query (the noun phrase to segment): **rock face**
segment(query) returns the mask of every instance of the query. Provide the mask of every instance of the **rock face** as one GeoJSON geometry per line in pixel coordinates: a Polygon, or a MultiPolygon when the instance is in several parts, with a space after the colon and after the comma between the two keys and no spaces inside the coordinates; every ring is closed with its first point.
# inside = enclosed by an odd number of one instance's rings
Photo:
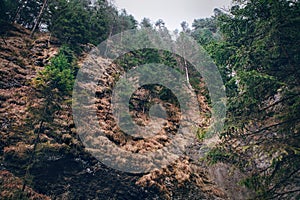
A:
{"type": "MultiPolygon", "coordinates": [[[[147,174],[139,174],[135,175],[121,172],[110,168],[104,165],[87,152],[76,132],[70,105],[61,105],[61,110],[56,114],[53,123],[45,123],[36,151],[36,156],[33,162],[30,158],[33,152],[33,144],[36,137],[35,128],[36,120],[29,111],[31,107],[38,106],[42,100],[38,91],[35,91],[31,84],[31,80],[35,77],[36,73],[49,63],[50,58],[58,52],[57,42],[52,42],[47,34],[36,35],[36,39],[31,39],[27,30],[18,26],[12,26],[10,31],[5,34],[0,42],[0,161],[0,196],[7,198],[18,198],[12,194],[20,194],[24,177],[29,177],[24,195],[30,199],[185,199],[226,199],[227,195],[219,188],[227,189],[220,184],[216,185],[212,179],[217,169],[208,170],[204,163],[199,163],[198,158],[204,154],[200,151],[201,144],[196,140],[187,153],[167,166],[147,174]],[[30,167],[29,176],[24,176],[29,165],[30,167]]],[[[98,88],[96,95],[98,99],[97,108],[99,123],[104,124],[106,136],[125,150],[133,152],[151,151],[161,148],[169,143],[168,135],[176,134],[176,129],[178,121],[178,116],[174,115],[163,127],[158,135],[151,139],[146,140],[136,139],[123,133],[118,129],[109,109],[111,90],[115,75],[122,70],[116,66],[104,69],[104,76],[100,81],[102,86],[98,88]]],[[[146,100],[146,96],[152,95],[140,88],[133,96],[133,107],[132,114],[136,116],[137,123],[144,124],[149,123],[149,117],[138,103],[141,100],[146,100]]],[[[168,103],[164,105],[168,113],[178,113],[178,107],[168,103]]],[[[209,107],[200,94],[198,98],[204,112],[209,112],[209,107]]],[[[197,125],[205,127],[206,121],[202,118],[197,125]]],[[[162,104],[161,100],[153,98],[155,103],[162,104]]],[[[100,60],[104,65],[107,60],[100,60]]]]}

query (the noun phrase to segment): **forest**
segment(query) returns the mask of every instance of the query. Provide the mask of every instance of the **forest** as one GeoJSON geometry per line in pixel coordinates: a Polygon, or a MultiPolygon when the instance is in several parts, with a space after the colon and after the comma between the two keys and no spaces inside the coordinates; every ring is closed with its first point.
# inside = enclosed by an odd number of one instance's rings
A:
{"type": "MultiPolygon", "coordinates": [[[[0,199],[300,199],[300,5],[298,0],[233,0],[230,10],[215,8],[213,16],[194,20],[190,27],[184,20],[181,24],[181,30],[169,31],[162,18],[153,23],[148,17],[139,21],[124,9],[118,9],[113,2],[106,0],[0,0],[0,195],[0,199]],[[164,71],[157,70],[153,63],[167,66],[182,75],[186,86],[179,89],[187,94],[194,90],[197,105],[187,104],[193,110],[200,110],[200,114],[188,114],[195,133],[191,143],[185,145],[185,151],[173,159],[173,152],[166,154],[173,160],[158,168],[143,172],[134,173],[109,166],[106,161],[99,159],[94,152],[97,145],[104,145],[98,139],[99,133],[87,124],[80,128],[75,115],[92,105],[81,105],[79,101],[89,95],[91,86],[96,88],[92,93],[97,121],[106,139],[124,151],[136,156],[158,151],[176,143],[172,143],[180,128],[185,108],[180,102],[181,97],[163,85],[157,84],[144,84],[132,93],[131,88],[125,84],[120,86],[123,95],[129,96],[128,113],[138,127],[147,127],[152,121],[159,132],[151,138],[131,135],[125,132],[114,117],[112,109],[114,89],[123,79],[123,75],[141,66],[149,66],[143,72],[149,77],[160,77],[164,71]],[[151,48],[151,36],[159,44],[179,43],[188,37],[193,41],[179,51],[186,55],[195,53],[193,44],[207,55],[220,74],[224,88],[219,88],[215,91],[224,91],[225,97],[215,102],[211,96],[211,90],[205,81],[205,75],[175,50],[171,51],[151,48]],[[220,102],[226,106],[222,127],[215,130],[212,139],[208,134],[210,125],[214,123],[214,113],[223,112],[213,107],[220,102]],[[108,44],[124,52],[127,46],[113,46],[118,38],[122,44],[135,46],[136,50],[131,50],[122,55],[116,50],[109,50],[108,44]],[[166,116],[155,115],[154,107],[165,110],[166,116]],[[87,90],[78,97],[74,97],[78,88],[87,90]],[[97,54],[105,43],[104,52],[97,54]],[[95,78],[97,84],[88,83],[95,78]],[[150,48],[137,49],[141,46],[150,48]],[[82,130],[87,135],[81,136],[82,130]]],[[[119,163],[126,158],[110,149],[106,151],[119,163]]],[[[164,75],[161,82],[171,83],[172,75],[164,75]]],[[[84,120],[93,121],[88,111],[84,120]]],[[[146,161],[139,166],[149,165],[146,161]]],[[[118,118],[122,118],[122,113],[118,113],[118,118]]]]}

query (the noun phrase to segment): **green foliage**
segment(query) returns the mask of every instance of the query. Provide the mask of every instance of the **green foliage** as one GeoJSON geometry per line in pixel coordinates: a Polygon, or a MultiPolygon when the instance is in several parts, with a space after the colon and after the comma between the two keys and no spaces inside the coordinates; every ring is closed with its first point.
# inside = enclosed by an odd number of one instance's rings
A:
{"type": "Polygon", "coordinates": [[[49,122],[53,121],[54,115],[56,111],[60,110],[60,106],[61,102],[66,98],[64,97],[70,96],[73,88],[74,81],[78,68],[75,62],[76,62],[75,58],[72,53],[68,47],[63,46],[60,50],[59,54],[52,58],[50,64],[44,67],[44,69],[38,72],[37,76],[33,80],[33,86],[37,89],[39,94],[43,100],[37,107],[30,107],[29,109],[30,113],[35,117],[36,123],[45,122],[49,122]]]}
{"type": "Polygon", "coordinates": [[[192,25],[195,30],[200,29],[207,29],[213,33],[216,33],[218,28],[216,22],[215,18],[206,18],[204,19],[200,19],[194,20],[193,25],[192,25]]]}
{"type": "Polygon", "coordinates": [[[105,1],[101,0],[97,1],[93,4],[91,4],[87,1],[77,0],[73,0],[69,1],[65,0],[59,0],[50,2],[49,8],[50,12],[49,29],[55,37],[59,38],[62,42],[69,45],[74,49],[80,52],[80,45],[90,43],[97,45],[104,40],[110,35],[118,33],[126,30],[135,28],[137,23],[133,16],[127,14],[125,10],[120,13],[105,1]]]}
{"type": "Polygon", "coordinates": [[[213,18],[200,19],[194,20],[194,22],[192,26],[193,28],[191,35],[198,43],[204,47],[215,41],[219,41],[221,38],[217,25],[217,21],[215,17],[211,17],[213,18]]]}
{"type": "Polygon", "coordinates": [[[151,22],[149,18],[143,18],[140,24],[141,28],[153,28],[153,24],[151,22]]]}
{"type": "Polygon", "coordinates": [[[7,1],[9,0],[0,1],[0,24],[2,28],[7,24],[13,23],[15,22],[22,25],[26,28],[31,29],[34,27],[36,21],[39,21],[37,29],[44,31],[49,31],[64,44],[68,45],[79,54],[82,50],[82,45],[89,43],[97,45],[111,35],[116,34],[129,29],[133,29],[137,27],[137,22],[132,15],[127,14],[126,10],[119,11],[111,4],[104,0],[91,1],[87,0],[48,0],[40,16],[41,9],[44,3],[44,0],[29,0],[25,1],[17,0],[7,1]]]}
{"type": "Polygon", "coordinates": [[[72,91],[75,78],[78,67],[77,68],[75,57],[72,51],[66,46],[62,46],[58,54],[50,60],[50,64],[44,67],[44,69],[38,72],[37,76],[33,80],[33,85],[37,91],[33,95],[38,95],[40,100],[37,104],[33,102],[28,109],[31,118],[30,125],[34,131],[36,137],[33,143],[33,152],[28,163],[24,180],[21,196],[22,196],[24,192],[25,186],[29,183],[30,171],[34,165],[38,164],[39,162],[36,163],[36,156],[40,157],[48,153],[54,152],[58,151],[57,146],[48,143],[45,145],[45,143],[39,145],[40,140],[40,136],[44,131],[45,126],[49,125],[49,123],[53,123],[57,112],[61,110],[61,106],[65,99],[65,97],[70,97],[72,91]]]}
{"type": "MultiPolygon", "coordinates": [[[[296,17],[299,10],[298,2],[293,3],[285,2],[250,1],[244,8],[234,7],[232,11],[233,16],[222,15],[220,18],[221,29],[225,37],[226,44],[223,43],[219,48],[225,48],[216,53],[224,56],[214,56],[218,61],[226,57],[227,63],[219,62],[226,66],[231,72],[237,74],[227,78],[227,84],[235,82],[236,86],[236,92],[231,92],[232,111],[236,111],[236,101],[240,102],[240,107],[245,110],[236,112],[249,119],[252,117],[257,117],[257,113],[264,102],[269,98],[273,96],[283,89],[282,97],[289,93],[296,95],[292,98],[296,98],[297,90],[299,86],[299,69],[295,68],[296,63],[300,63],[296,52],[300,50],[297,42],[290,41],[299,41],[300,35],[295,32],[295,27],[292,23],[300,23],[300,20],[296,17]],[[243,108],[248,108],[252,111],[250,117],[248,110],[243,108]]],[[[297,108],[297,104],[295,100],[293,104],[286,105],[285,109],[297,108]]],[[[280,116],[287,116],[289,112],[282,112],[280,116]]]]}
{"type": "Polygon", "coordinates": [[[14,17],[16,9],[17,11],[18,5],[18,0],[4,0],[0,1],[0,22],[1,28],[3,24],[12,21],[15,16],[14,17]]]}
{"type": "Polygon", "coordinates": [[[17,0],[2,0],[0,3],[0,23],[4,23],[2,22],[9,23],[16,22],[22,25],[27,28],[31,29],[34,25],[35,19],[36,19],[38,15],[43,2],[42,0],[29,0],[25,1],[17,0]]]}
{"type": "Polygon", "coordinates": [[[36,77],[34,81],[36,88],[40,89],[41,91],[45,91],[47,92],[52,91],[56,88],[60,94],[66,95],[70,94],[73,88],[74,80],[78,67],[76,66],[74,62],[74,58],[70,51],[67,47],[63,47],[60,51],[58,55],[51,59],[51,64],[46,66],[43,70],[39,72],[38,76],[36,77]]]}
{"type": "Polygon", "coordinates": [[[206,154],[205,159],[210,165],[217,164],[215,163],[222,162],[227,162],[231,160],[232,160],[233,154],[223,151],[223,149],[221,148],[214,148],[212,149],[206,154]]]}
{"type": "Polygon", "coordinates": [[[85,37],[89,34],[88,23],[90,18],[88,10],[85,9],[84,1],[74,0],[69,2],[66,0],[61,0],[57,1],[54,1],[49,7],[52,14],[51,17],[51,21],[49,29],[53,34],[55,36],[65,43],[70,45],[75,46],[79,44],[83,44],[88,42],[88,37],[85,37]]]}
{"type": "MultiPolygon", "coordinates": [[[[296,198],[297,192],[290,189],[299,187],[297,180],[300,165],[299,156],[292,149],[299,149],[299,139],[300,107],[299,102],[300,72],[299,68],[300,34],[296,27],[300,27],[300,7],[298,1],[284,1],[251,0],[247,1],[235,1],[236,5],[231,8],[230,14],[219,14],[218,19],[218,25],[224,40],[209,42],[205,47],[218,65],[226,85],[228,99],[228,116],[225,128],[222,134],[224,141],[228,142],[237,140],[242,142],[234,148],[226,145],[223,150],[232,153],[240,153],[237,161],[241,167],[253,166],[252,173],[257,174],[244,181],[245,185],[255,189],[262,198],[296,198]],[[270,156],[264,160],[274,160],[273,164],[260,167],[253,165],[261,155],[256,155],[254,150],[259,151],[270,156]],[[241,152],[242,146],[246,146],[247,150],[241,152]]],[[[207,26],[204,19],[198,27],[207,26]]],[[[218,152],[214,152],[213,157],[219,157],[218,152]]]]}
{"type": "Polygon", "coordinates": [[[155,63],[162,64],[167,66],[174,67],[176,66],[177,62],[172,53],[166,51],[162,51],[154,49],[140,49],[142,50],[133,51],[124,55],[124,56],[120,58],[115,61],[116,63],[127,71],[134,67],[150,63],[155,63]]]}
{"type": "Polygon", "coordinates": [[[206,130],[202,128],[197,128],[197,134],[196,132],[197,136],[197,137],[199,141],[203,141],[204,140],[206,136],[207,130],[206,130]]]}
{"type": "Polygon", "coordinates": [[[122,9],[119,15],[118,16],[118,23],[119,21],[118,30],[119,28],[118,32],[121,32],[129,29],[133,29],[137,27],[137,22],[132,15],[128,15],[125,9],[122,9]]]}
{"type": "Polygon", "coordinates": [[[253,175],[244,179],[238,184],[243,185],[247,187],[248,188],[255,190],[257,195],[261,196],[264,192],[265,194],[265,188],[261,186],[265,179],[263,178],[265,177],[262,177],[256,174],[257,175],[253,175]]]}

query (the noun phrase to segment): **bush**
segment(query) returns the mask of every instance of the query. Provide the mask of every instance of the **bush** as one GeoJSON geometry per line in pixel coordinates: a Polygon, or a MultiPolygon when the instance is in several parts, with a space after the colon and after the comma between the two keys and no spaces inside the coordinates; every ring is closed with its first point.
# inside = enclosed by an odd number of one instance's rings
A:
{"type": "Polygon", "coordinates": [[[51,64],[46,66],[43,70],[38,73],[38,75],[34,80],[35,87],[43,92],[53,92],[54,89],[57,89],[60,94],[71,94],[72,88],[73,90],[74,79],[78,70],[78,68],[76,64],[75,63],[75,58],[71,50],[67,47],[62,47],[58,55],[51,59],[51,64]]]}

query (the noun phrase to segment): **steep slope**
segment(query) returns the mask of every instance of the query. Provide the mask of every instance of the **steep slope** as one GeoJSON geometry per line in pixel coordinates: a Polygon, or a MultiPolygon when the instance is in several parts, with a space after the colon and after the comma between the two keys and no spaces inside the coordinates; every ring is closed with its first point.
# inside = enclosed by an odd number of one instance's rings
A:
{"type": "MultiPolygon", "coordinates": [[[[175,135],[179,126],[179,109],[171,103],[159,99],[157,94],[161,87],[156,87],[153,91],[143,87],[135,91],[130,102],[133,108],[131,112],[134,121],[138,124],[149,125],[149,112],[147,115],[147,107],[141,106],[139,102],[143,102],[154,103],[162,105],[166,108],[167,113],[176,113],[172,115],[169,115],[167,120],[160,129],[158,123],[165,120],[161,118],[154,119],[154,128],[158,130],[155,136],[148,138],[140,138],[134,137],[123,132],[118,126],[112,111],[112,91],[116,81],[114,77],[119,77],[125,70],[113,62],[110,66],[108,59],[88,57],[85,60],[88,65],[94,64],[97,68],[97,70],[87,68],[83,70],[83,76],[98,77],[96,93],[97,101],[96,99],[97,117],[101,126],[99,130],[93,129],[84,136],[85,142],[95,147],[102,144],[98,137],[100,131],[104,133],[109,140],[120,148],[133,153],[141,153],[155,151],[169,145],[171,141],[170,136],[175,135]],[[97,74],[101,71],[101,75],[97,74]]],[[[199,148],[198,150],[187,152],[187,155],[181,157],[162,169],[158,169],[148,174],[143,174],[136,183],[141,186],[158,188],[165,198],[170,199],[181,199],[187,196],[191,199],[206,198],[210,199],[223,198],[227,196],[210,180],[207,169],[199,164],[198,160],[203,152],[199,149],[202,145],[195,137],[194,144],[190,149],[199,148]]],[[[205,116],[210,110],[205,99],[199,92],[198,97],[204,117],[197,119],[193,116],[190,116],[198,127],[207,128],[208,121],[205,116]]],[[[124,157],[119,155],[118,151],[115,151],[112,144],[110,153],[117,162],[123,163],[124,157]]],[[[92,84],[88,81],[79,82],[80,91],[91,87],[92,84]]],[[[83,123],[93,121],[92,115],[83,115],[82,118],[87,118],[83,123]]],[[[85,124],[79,129],[89,130],[90,124],[85,124]]],[[[139,164],[147,167],[152,163],[144,162],[139,164]]],[[[83,109],[89,109],[90,105],[83,105],[83,109]]],[[[142,132],[141,135],[146,135],[146,132],[142,132]]],[[[91,150],[96,152],[97,148],[91,150]]]]}
{"type": "MultiPolygon", "coordinates": [[[[35,160],[30,164],[33,148],[33,144],[36,137],[34,130],[37,129],[33,125],[37,119],[35,119],[29,108],[38,107],[41,101],[39,92],[34,89],[31,84],[32,79],[40,69],[48,63],[50,58],[58,52],[58,46],[54,45],[55,40],[50,42],[47,34],[36,35],[36,39],[31,39],[27,30],[18,26],[14,26],[4,37],[1,44],[1,112],[0,116],[1,122],[1,168],[4,174],[10,174],[10,176],[1,176],[3,183],[11,180],[14,175],[24,178],[26,171],[30,174],[30,179],[27,183],[37,191],[50,197],[71,199],[82,198],[96,198],[103,199],[108,197],[114,199],[119,196],[130,197],[138,196],[142,197],[153,196],[139,187],[135,185],[137,178],[129,175],[123,175],[102,165],[83,150],[83,148],[75,133],[72,132],[74,125],[72,121],[70,105],[61,105],[61,110],[56,115],[54,122],[51,124],[46,124],[40,138],[35,160]],[[31,166],[30,171],[27,171],[28,166],[31,166]]],[[[2,187],[0,192],[12,194],[8,187],[2,187]]],[[[18,196],[8,196],[8,198],[18,198],[18,196]]],[[[20,191],[22,187],[17,187],[20,191]]],[[[27,195],[31,198],[31,193],[27,195]]]]}
{"type": "MultiPolygon", "coordinates": [[[[12,163],[11,167],[14,168],[13,166],[24,167],[25,162],[29,155],[27,155],[32,149],[30,142],[33,136],[27,133],[31,131],[26,124],[26,120],[28,117],[27,107],[31,99],[30,96],[32,93],[32,88],[30,85],[31,78],[35,76],[36,70],[41,63],[46,64],[50,56],[56,52],[57,48],[47,48],[47,40],[41,38],[42,42],[38,41],[33,42],[29,37],[29,31],[19,26],[12,26],[10,31],[6,33],[1,41],[0,63],[0,77],[0,98],[1,104],[0,108],[1,146],[0,150],[1,154],[1,158],[11,160],[18,159],[16,163],[12,163]]],[[[15,195],[19,194],[22,187],[22,181],[6,170],[6,166],[5,161],[1,163],[1,179],[3,184],[1,188],[1,195],[6,198],[17,198],[15,195]]],[[[37,194],[31,190],[26,194],[33,199],[50,199],[45,196],[36,196],[37,194]]]]}
{"type": "MultiPolygon", "coordinates": [[[[192,199],[226,199],[224,188],[217,185],[212,181],[212,177],[219,168],[209,170],[205,164],[199,163],[198,158],[204,153],[199,150],[202,144],[197,141],[189,148],[187,155],[177,160],[166,167],[148,174],[135,175],[121,172],[107,167],[97,160],[85,150],[77,134],[73,120],[71,106],[67,102],[60,105],[61,109],[55,115],[53,123],[45,123],[36,149],[35,158],[31,159],[33,152],[38,120],[31,111],[32,108],[38,108],[42,100],[41,94],[32,87],[32,79],[49,61],[58,52],[59,43],[47,34],[37,34],[35,39],[31,39],[27,30],[18,26],[12,26],[0,42],[0,156],[1,160],[0,179],[2,186],[0,190],[2,196],[8,198],[17,198],[21,191],[22,180],[26,179],[26,184],[32,188],[26,187],[25,192],[30,199],[124,199],[181,199],[185,198],[192,199]],[[9,185],[13,181],[17,186],[9,185]]],[[[97,106],[105,109],[99,109],[98,115],[100,122],[106,124],[107,130],[107,136],[127,150],[134,152],[143,151],[147,145],[149,151],[157,149],[168,143],[168,139],[164,139],[166,134],[171,131],[175,132],[176,118],[170,123],[165,124],[162,133],[152,140],[135,140],[122,134],[111,119],[110,112],[106,110],[110,101],[110,96],[103,87],[99,89],[100,98],[97,106]]],[[[108,69],[107,76],[101,79],[105,85],[110,87],[114,76],[118,70],[116,66],[108,69]]],[[[138,106],[137,101],[142,99],[147,92],[139,89],[134,95],[136,100],[133,104],[138,106]]],[[[147,123],[147,116],[142,114],[139,110],[141,108],[136,107],[138,117],[142,123],[147,123]]],[[[209,109],[201,96],[198,97],[202,102],[203,110],[209,113],[209,109]]],[[[176,107],[170,105],[170,111],[176,112],[176,107]]],[[[107,61],[100,58],[101,62],[104,66],[107,61]]]]}

